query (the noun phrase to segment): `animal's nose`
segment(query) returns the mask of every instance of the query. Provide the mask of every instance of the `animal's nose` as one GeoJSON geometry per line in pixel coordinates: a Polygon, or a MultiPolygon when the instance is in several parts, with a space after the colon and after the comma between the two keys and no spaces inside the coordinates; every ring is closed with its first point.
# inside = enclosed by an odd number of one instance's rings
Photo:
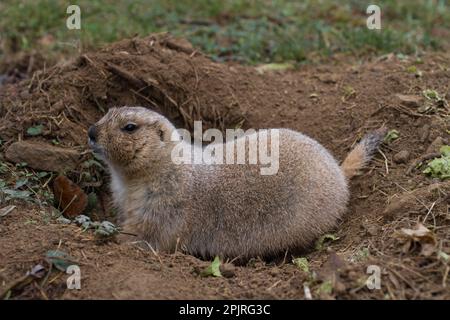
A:
{"type": "Polygon", "coordinates": [[[95,126],[93,125],[89,127],[88,131],[88,135],[89,139],[93,142],[96,142],[97,136],[97,130],[95,126]]]}

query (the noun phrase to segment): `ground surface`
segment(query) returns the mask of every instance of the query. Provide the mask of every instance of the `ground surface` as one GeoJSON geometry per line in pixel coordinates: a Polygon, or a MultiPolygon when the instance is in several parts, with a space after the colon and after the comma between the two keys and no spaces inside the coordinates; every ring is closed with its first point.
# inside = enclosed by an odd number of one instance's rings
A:
{"type": "Polygon", "coordinates": [[[191,299],[243,298],[304,299],[307,286],[313,298],[360,299],[438,299],[450,298],[449,264],[450,244],[449,183],[422,174],[428,155],[438,152],[440,146],[448,144],[449,134],[448,105],[444,100],[450,96],[449,54],[426,54],[420,58],[388,55],[360,63],[353,63],[336,60],[320,66],[305,66],[295,70],[259,72],[253,67],[214,63],[183,41],[160,36],[121,41],[104,49],[38,72],[21,82],[10,74],[9,84],[0,88],[1,185],[3,193],[0,209],[12,205],[17,207],[0,218],[0,293],[11,299],[48,298],[108,298],[191,299]],[[301,255],[308,259],[308,273],[292,263],[293,258],[289,252],[271,261],[253,260],[238,266],[227,265],[223,272],[227,277],[202,277],[198,273],[210,264],[179,252],[172,254],[156,253],[132,244],[121,244],[111,241],[100,243],[91,231],[58,222],[52,203],[51,179],[57,174],[38,176],[39,172],[60,171],[61,163],[52,157],[44,165],[38,158],[26,163],[11,147],[14,142],[25,140],[48,148],[57,146],[77,153],[79,157],[64,173],[89,193],[94,192],[99,198],[96,208],[89,213],[96,219],[115,219],[108,206],[107,177],[100,168],[86,163],[93,159],[86,146],[86,129],[102,115],[109,106],[125,104],[140,104],[164,113],[178,125],[190,128],[193,120],[203,119],[206,127],[233,128],[239,125],[246,128],[288,127],[306,133],[325,145],[340,161],[364,132],[384,125],[398,131],[398,139],[388,139],[369,167],[351,183],[352,195],[348,212],[338,229],[331,232],[336,239],[301,255]],[[8,290],[14,282],[40,262],[48,271],[48,265],[43,261],[47,251],[56,249],[66,252],[81,266],[82,290],[66,290],[66,274],[53,270],[47,278],[8,290]],[[369,264],[381,268],[381,289],[369,290],[365,284],[369,264]],[[435,90],[442,99],[429,99],[423,96],[423,90],[435,90]],[[5,190],[31,191],[25,194],[4,193],[5,190]],[[418,222],[426,228],[427,232],[417,232],[418,222]],[[39,127],[37,132],[28,129],[39,127]]]}

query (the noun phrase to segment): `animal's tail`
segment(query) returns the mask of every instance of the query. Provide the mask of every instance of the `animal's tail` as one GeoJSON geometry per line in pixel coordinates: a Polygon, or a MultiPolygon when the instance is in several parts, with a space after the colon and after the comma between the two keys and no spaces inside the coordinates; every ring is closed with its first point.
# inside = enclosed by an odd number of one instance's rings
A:
{"type": "Polygon", "coordinates": [[[371,159],[375,151],[383,140],[387,132],[387,128],[382,127],[365,135],[362,139],[356,146],[347,156],[341,165],[341,167],[347,179],[351,179],[353,177],[358,174],[359,170],[363,168],[371,159]]]}

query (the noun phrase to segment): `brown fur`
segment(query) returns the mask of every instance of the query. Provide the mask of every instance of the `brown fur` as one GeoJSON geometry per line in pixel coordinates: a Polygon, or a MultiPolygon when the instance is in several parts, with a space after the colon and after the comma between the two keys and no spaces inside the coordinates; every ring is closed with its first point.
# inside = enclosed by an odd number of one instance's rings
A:
{"type": "Polygon", "coordinates": [[[366,135],[347,156],[343,162],[341,166],[345,176],[350,179],[358,174],[360,169],[366,166],[367,162],[372,158],[373,154],[386,134],[387,130],[384,126],[366,135]]]}
{"type": "Polygon", "coordinates": [[[192,254],[207,257],[218,255],[222,257],[251,257],[277,254],[291,248],[306,248],[319,236],[335,227],[346,210],[349,194],[345,172],[349,176],[367,160],[364,150],[366,143],[360,144],[344,163],[343,170],[327,150],[314,140],[300,133],[287,129],[280,129],[280,160],[278,174],[262,176],[259,170],[262,165],[237,165],[173,164],[170,155],[174,143],[169,139],[175,128],[167,119],[156,113],[140,107],[112,108],[96,125],[96,143],[91,143],[93,149],[102,154],[111,171],[113,196],[115,204],[119,209],[125,231],[137,234],[156,250],[171,251],[178,247],[192,254]],[[124,132],[122,128],[129,122],[138,123],[139,129],[132,133],[124,132]]]}

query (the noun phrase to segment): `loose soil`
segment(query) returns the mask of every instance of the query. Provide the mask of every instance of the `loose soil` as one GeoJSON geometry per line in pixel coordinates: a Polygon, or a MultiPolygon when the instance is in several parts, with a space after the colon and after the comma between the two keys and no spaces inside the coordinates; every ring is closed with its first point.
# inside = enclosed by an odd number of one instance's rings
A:
{"type": "MultiPolygon", "coordinates": [[[[8,183],[16,183],[19,167],[4,159],[13,142],[25,141],[51,147],[57,142],[57,147],[79,152],[79,161],[63,173],[89,193],[95,192],[101,201],[92,214],[94,219],[115,221],[108,203],[108,177],[103,171],[84,166],[92,157],[86,145],[87,128],[101,117],[110,106],[141,105],[167,115],[177,126],[192,129],[194,120],[202,120],[205,128],[265,128],[286,127],[300,131],[316,139],[341,160],[364,133],[384,125],[399,132],[399,138],[383,145],[369,166],[351,184],[352,195],[348,212],[337,229],[332,232],[338,239],[304,254],[309,262],[309,274],[292,263],[292,255],[288,252],[273,260],[254,259],[242,265],[225,264],[223,271],[225,277],[203,277],[198,274],[211,263],[182,253],[157,253],[137,245],[115,241],[99,242],[91,231],[58,222],[52,213],[56,209],[39,201],[2,200],[0,209],[13,204],[16,208],[0,219],[0,294],[38,263],[48,266],[43,260],[47,251],[56,249],[66,252],[81,266],[82,290],[66,290],[67,274],[53,270],[45,282],[35,281],[7,294],[10,299],[265,299],[305,299],[305,285],[311,289],[312,298],[333,299],[449,299],[450,213],[449,182],[433,179],[421,173],[420,160],[449,142],[448,106],[435,104],[425,113],[421,107],[427,103],[422,90],[434,89],[444,98],[450,98],[448,54],[426,54],[416,68],[422,72],[421,77],[407,71],[415,59],[401,60],[392,54],[358,63],[334,61],[318,66],[302,66],[294,70],[259,73],[256,68],[232,64],[216,64],[184,40],[174,39],[165,33],[147,37],[124,40],[95,52],[85,53],[76,59],[31,73],[27,79],[6,81],[0,89],[0,137],[2,141],[0,159],[7,167],[0,177],[8,183]],[[365,285],[369,265],[380,266],[382,288],[371,290],[365,285]],[[429,229],[427,237],[406,238],[402,228],[415,229],[419,222],[429,229]],[[42,133],[35,136],[27,135],[27,128],[43,125],[42,133]]],[[[56,157],[45,160],[47,166],[61,167],[56,157]]],[[[39,169],[41,165],[36,157],[28,167],[39,169]]],[[[51,182],[44,179],[42,187],[51,193],[51,182]]]]}

